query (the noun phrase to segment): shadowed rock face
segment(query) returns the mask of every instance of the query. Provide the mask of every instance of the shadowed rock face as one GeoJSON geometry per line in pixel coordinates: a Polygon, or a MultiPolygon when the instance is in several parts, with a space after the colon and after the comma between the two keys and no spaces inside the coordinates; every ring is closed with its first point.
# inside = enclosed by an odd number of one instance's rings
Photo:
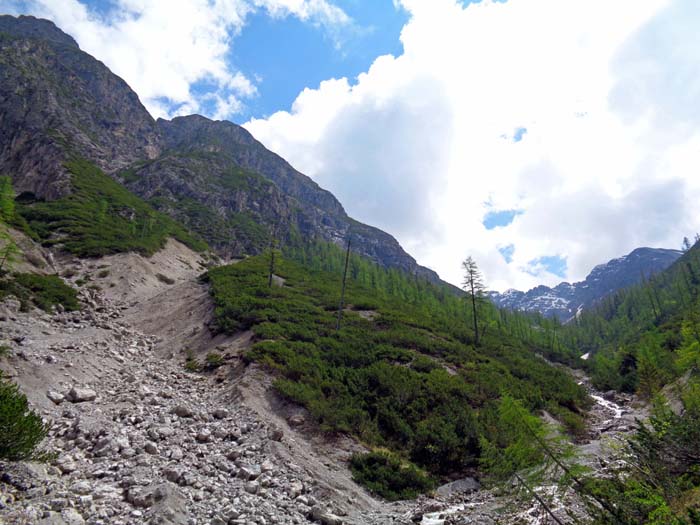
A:
{"type": "Polygon", "coordinates": [[[537,312],[549,317],[556,317],[565,322],[574,317],[579,309],[589,308],[605,297],[619,290],[639,283],[642,278],[663,271],[676,261],[683,254],[679,250],[644,248],[638,248],[627,255],[597,266],[591,272],[584,281],[571,284],[566,282],[561,283],[555,287],[539,286],[528,291],[509,290],[503,293],[490,292],[489,297],[497,306],[510,309],[537,312]]]}
{"type": "Polygon", "coordinates": [[[72,154],[90,159],[107,172],[112,172],[141,159],[156,158],[161,148],[157,126],[128,85],[101,63],[81,51],[73,39],[63,33],[50,22],[29,17],[0,16],[0,168],[13,176],[18,191],[30,191],[42,198],[57,198],[70,191],[69,178],[62,163],[72,154]]]}
{"type": "Polygon", "coordinates": [[[81,51],[75,41],[50,22],[30,17],[0,16],[0,172],[11,174],[17,193],[30,192],[49,201],[71,193],[70,175],[63,164],[73,156],[89,160],[134,192],[198,232],[225,256],[259,253],[268,243],[270,231],[285,241],[300,233],[304,240],[317,239],[343,244],[349,234],[354,250],[386,267],[398,268],[433,281],[440,280],[436,273],[417,264],[390,234],[350,219],[336,198],[261,144],[241,126],[196,115],[155,122],[126,83],[96,59],[81,51]]]}

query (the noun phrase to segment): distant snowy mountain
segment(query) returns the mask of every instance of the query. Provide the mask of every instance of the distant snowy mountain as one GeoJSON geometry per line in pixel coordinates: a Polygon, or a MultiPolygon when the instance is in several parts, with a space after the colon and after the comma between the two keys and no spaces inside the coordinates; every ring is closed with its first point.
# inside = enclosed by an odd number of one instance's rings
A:
{"type": "Polygon", "coordinates": [[[545,286],[538,286],[526,292],[510,289],[502,293],[489,291],[488,296],[499,307],[516,310],[539,312],[548,317],[556,317],[565,322],[575,316],[578,311],[589,307],[604,297],[616,291],[638,283],[642,277],[662,271],[668,267],[682,255],[683,251],[667,249],[639,248],[627,255],[597,266],[591,272],[584,281],[573,283],[563,282],[553,288],[545,286]]]}

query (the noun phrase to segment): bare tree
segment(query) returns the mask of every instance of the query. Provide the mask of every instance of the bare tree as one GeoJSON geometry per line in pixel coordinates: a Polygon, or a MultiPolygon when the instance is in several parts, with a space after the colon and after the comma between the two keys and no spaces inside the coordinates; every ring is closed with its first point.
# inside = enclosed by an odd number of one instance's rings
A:
{"type": "Polygon", "coordinates": [[[464,272],[464,280],[462,286],[471,302],[472,309],[473,325],[475,336],[475,345],[479,345],[478,312],[477,303],[483,296],[486,290],[481,273],[471,256],[462,262],[462,268],[464,272]]]}

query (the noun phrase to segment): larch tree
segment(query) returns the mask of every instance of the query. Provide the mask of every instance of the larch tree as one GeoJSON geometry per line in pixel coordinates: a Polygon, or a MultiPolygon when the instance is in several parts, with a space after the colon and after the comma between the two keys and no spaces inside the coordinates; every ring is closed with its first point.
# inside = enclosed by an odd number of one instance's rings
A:
{"type": "Polygon", "coordinates": [[[471,303],[472,309],[473,325],[475,336],[475,345],[479,345],[478,314],[477,302],[483,297],[486,290],[481,273],[475,261],[474,261],[471,256],[462,262],[462,268],[464,272],[464,279],[462,285],[463,290],[466,292],[471,303]]]}

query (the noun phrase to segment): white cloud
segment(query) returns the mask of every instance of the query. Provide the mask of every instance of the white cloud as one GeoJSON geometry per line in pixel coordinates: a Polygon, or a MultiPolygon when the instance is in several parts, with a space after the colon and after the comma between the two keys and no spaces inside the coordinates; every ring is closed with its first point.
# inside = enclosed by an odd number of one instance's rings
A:
{"type": "Polygon", "coordinates": [[[275,17],[293,16],[329,30],[352,22],[343,11],[326,0],[171,0],[167,1],[133,0],[115,0],[106,13],[94,11],[78,0],[31,0],[24,2],[0,0],[0,9],[16,13],[28,13],[50,19],[76,39],[81,48],[104,62],[114,72],[126,80],[139,95],[144,104],[154,116],[169,116],[197,112],[208,114],[217,118],[229,118],[243,109],[245,100],[257,95],[256,83],[240,71],[233,69],[228,60],[235,38],[245,26],[246,19],[254,10],[263,9],[275,17]]]}
{"type": "Polygon", "coordinates": [[[460,283],[460,259],[472,254],[482,267],[492,288],[527,287],[541,283],[554,284],[561,278],[545,272],[536,277],[527,272],[533,259],[558,255],[568,260],[568,279],[581,280],[594,265],[643,245],[676,247],[683,236],[700,229],[700,217],[693,211],[700,195],[700,179],[694,172],[700,164],[700,114],[696,102],[700,93],[700,5],[693,0],[511,0],[505,3],[486,0],[465,7],[457,0],[401,0],[411,17],[402,32],[403,55],[378,57],[370,69],[356,79],[331,79],[301,93],[289,112],[284,111],[245,124],[254,135],[334,193],[354,217],[389,230],[422,263],[432,267],[451,282],[460,283]],[[524,209],[509,226],[486,231],[481,223],[488,204],[495,209],[524,209]],[[514,244],[513,261],[508,265],[497,248],[514,244]],[[528,129],[520,142],[511,140],[515,129],[528,129]]]}

